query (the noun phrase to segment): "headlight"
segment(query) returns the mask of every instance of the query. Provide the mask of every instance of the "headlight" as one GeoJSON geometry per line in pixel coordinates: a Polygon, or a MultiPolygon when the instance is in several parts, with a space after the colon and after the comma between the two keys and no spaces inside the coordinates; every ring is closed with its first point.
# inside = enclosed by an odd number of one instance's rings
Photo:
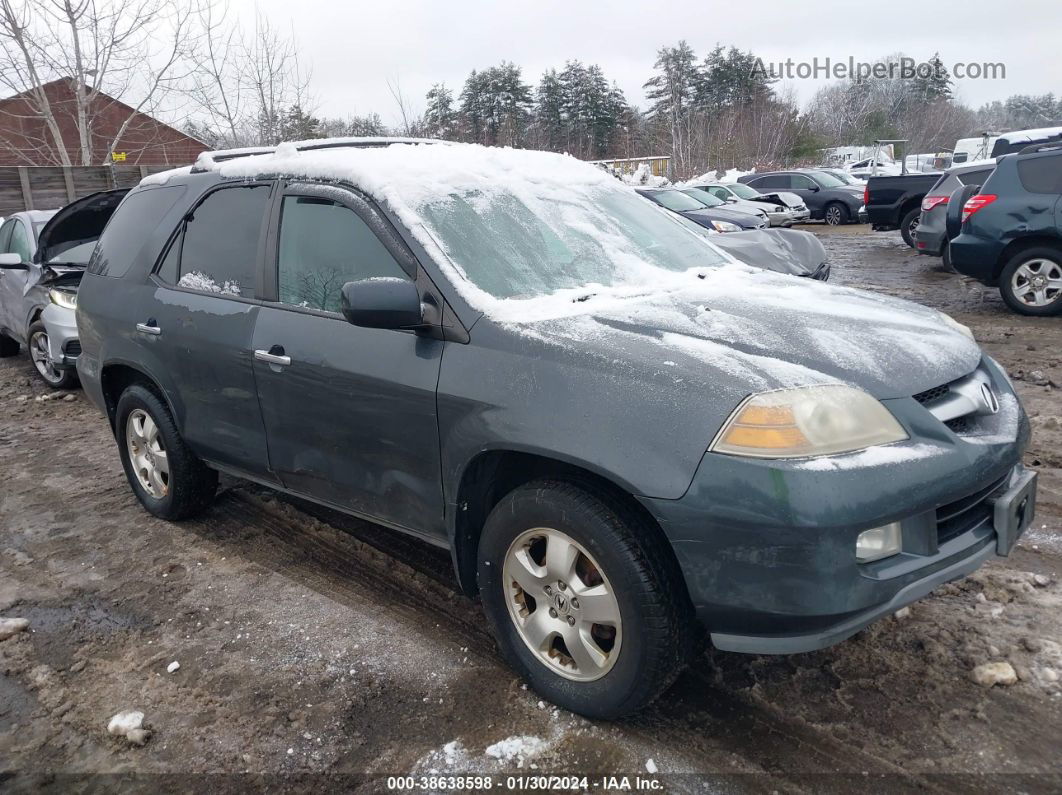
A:
{"type": "Polygon", "coordinates": [[[57,305],[69,309],[76,309],[77,303],[77,298],[76,293],[53,288],[49,290],[49,297],[52,302],[57,305]]]}
{"type": "Polygon", "coordinates": [[[754,395],[744,401],[729,418],[709,449],[716,453],[761,458],[797,458],[838,454],[905,440],[909,437],[891,413],[877,400],[863,390],[839,384],[784,389],[754,395]]]}
{"type": "Polygon", "coordinates": [[[976,341],[972,330],[967,326],[956,321],[945,313],[940,313],[943,321],[945,325],[965,335],[972,341],[976,341]]]}
{"type": "Polygon", "coordinates": [[[721,232],[732,232],[741,231],[741,227],[731,222],[719,221],[712,220],[712,224],[716,231],[721,232]]]}

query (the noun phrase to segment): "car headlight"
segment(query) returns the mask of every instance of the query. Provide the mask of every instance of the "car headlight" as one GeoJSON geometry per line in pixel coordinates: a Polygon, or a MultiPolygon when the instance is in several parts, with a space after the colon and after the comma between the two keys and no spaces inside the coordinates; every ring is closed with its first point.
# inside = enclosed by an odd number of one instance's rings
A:
{"type": "Polygon", "coordinates": [[[741,227],[736,224],[729,222],[712,220],[711,222],[716,231],[721,232],[732,232],[741,231],[741,227]]]}
{"type": "Polygon", "coordinates": [[[745,400],[729,418],[709,448],[713,452],[739,456],[765,458],[798,458],[830,455],[857,451],[868,447],[906,440],[909,436],[891,413],[876,399],[862,390],[841,384],[832,384],[784,389],[756,394],[745,400]]]}
{"type": "Polygon", "coordinates": [[[965,335],[972,341],[976,341],[972,330],[967,326],[956,321],[945,313],[940,313],[943,322],[947,326],[965,335]]]}
{"type": "Polygon", "coordinates": [[[53,288],[49,290],[49,297],[52,303],[68,309],[76,309],[77,303],[77,298],[76,293],[53,288]]]}

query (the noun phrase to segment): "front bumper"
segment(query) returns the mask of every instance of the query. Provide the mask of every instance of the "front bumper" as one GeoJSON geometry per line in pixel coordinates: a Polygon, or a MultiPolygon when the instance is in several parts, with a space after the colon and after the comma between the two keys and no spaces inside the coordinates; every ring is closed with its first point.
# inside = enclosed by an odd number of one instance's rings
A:
{"type": "Polygon", "coordinates": [[[778,227],[787,228],[793,225],[797,220],[794,213],[786,211],[780,211],[778,212],[768,213],[769,226],[773,228],[778,227]]]}
{"type": "Polygon", "coordinates": [[[50,303],[42,312],[41,319],[47,331],[49,350],[49,360],[52,366],[58,369],[74,369],[81,352],[74,310],[50,303]]]}
{"type": "Polygon", "coordinates": [[[996,414],[989,434],[962,438],[946,428],[912,397],[885,401],[912,439],[894,446],[887,461],[873,452],[805,461],[752,460],[706,453],[687,493],[680,500],[643,500],[671,541],[697,614],[719,649],[757,653],[793,653],[823,648],[847,638],[874,621],[927,594],[941,584],[971,572],[992,556],[1005,553],[1033,517],[1036,483],[1019,463],[1029,435],[1028,421],[1008,389],[1014,411],[996,414]],[[862,531],[897,521],[902,524],[902,552],[862,565],[855,560],[856,538],[862,531]],[[995,505],[1006,505],[1017,487],[1025,488],[1026,506],[1011,513],[1011,525],[996,515],[995,505]]]}

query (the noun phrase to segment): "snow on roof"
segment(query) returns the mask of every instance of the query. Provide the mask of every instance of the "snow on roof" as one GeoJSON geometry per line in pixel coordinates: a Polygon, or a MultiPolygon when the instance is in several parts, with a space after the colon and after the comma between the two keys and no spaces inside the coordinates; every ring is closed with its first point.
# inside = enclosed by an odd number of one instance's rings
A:
{"type": "Polygon", "coordinates": [[[1062,135],[1062,127],[1047,127],[1041,128],[1022,130],[1005,133],[998,137],[1012,143],[1016,143],[1026,141],[1031,141],[1058,135],[1062,135]]]}
{"type": "Polygon", "coordinates": [[[191,172],[192,166],[185,166],[158,172],[143,177],[139,184],[140,186],[161,185],[167,184],[169,180],[175,177],[185,175],[191,172]]]}
{"type": "Polygon", "coordinates": [[[287,142],[274,146],[255,146],[203,152],[198,156],[194,168],[198,170],[210,170],[215,163],[248,156],[274,153],[281,147],[293,147],[299,151],[347,147],[351,148],[381,146],[396,144],[449,144],[450,142],[435,139],[404,137],[376,136],[348,136],[287,142]]]}

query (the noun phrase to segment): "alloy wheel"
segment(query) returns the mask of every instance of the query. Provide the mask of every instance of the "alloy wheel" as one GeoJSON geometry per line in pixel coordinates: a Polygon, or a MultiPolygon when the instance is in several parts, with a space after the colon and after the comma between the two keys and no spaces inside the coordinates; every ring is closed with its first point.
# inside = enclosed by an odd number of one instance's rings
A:
{"type": "Polygon", "coordinates": [[[55,385],[61,382],[64,374],[51,365],[48,347],[48,337],[46,333],[37,330],[30,338],[28,348],[34,366],[43,379],[51,385],[55,385]]]}
{"type": "Polygon", "coordinates": [[[150,415],[140,409],[135,409],[130,413],[126,423],[126,435],[127,449],[131,466],[136,477],[142,488],[153,498],[162,500],[169,492],[169,464],[165,447],[157,425],[150,415]]]}
{"type": "Polygon", "coordinates": [[[524,532],[514,540],[506,554],[503,567],[503,585],[509,614],[522,640],[541,662],[555,673],[574,681],[594,681],[608,673],[618,659],[622,638],[622,623],[616,595],[603,570],[579,543],[558,529],[538,527],[524,532]]]}
{"type": "Polygon", "coordinates": [[[1011,280],[1013,294],[1020,301],[1030,306],[1039,308],[1046,307],[1056,302],[1062,295],[1062,265],[1047,258],[1036,258],[1023,263],[1015,270],[1011,280]]]}
{"type": "Polygon", "coordinates": [[[840,225],[842,220],[842,215],[841,210],[837,205],[833,205],[827,208],[825,218],[828,225],[840,225]]]}

